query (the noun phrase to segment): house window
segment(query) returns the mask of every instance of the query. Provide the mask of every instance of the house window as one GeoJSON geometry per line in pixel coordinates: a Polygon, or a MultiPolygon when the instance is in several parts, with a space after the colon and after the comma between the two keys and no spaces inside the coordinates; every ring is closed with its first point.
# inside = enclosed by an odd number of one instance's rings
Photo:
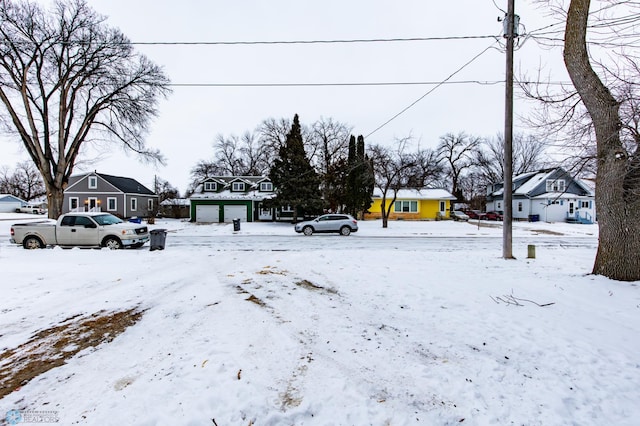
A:
{"type": "Polygon", "coordinates": [[[232,191],[235,192],[241,192],[245,190],[245,184],[242,182],[233,182],[232,187],[232,191]]]}
{"type": "Polygon", "coordinates": [[[288,205],[287,206],[283,206],[281,209],[282,212],[292,212],[294,211],[292,207],[293,206],[288,205]]]}
{"type": "Polygon", "coordinates": [[[394,205],[394,211],[396,212],[409,213],[413,213],[417,212],[417,201],[396,201],[394,205]]]}
{"type": "Polygon", "coordinates": [[[215,191],[217,190],[217,186],[216,182],[205,182],[204,185],[204,191],[215,191]]]}
{"type": "Polygon", "coordinates": [[[153,211],[154,209],[154,200],[152,199],[148,199],[148,204],[147,208],[149,211],[153,211]]]}
{"type": "Polygon", "coordinates": [[[523,210],[523,204],[522,202],[518,202],[517,206],[517,210],[518,212],[522,212],[523,210]]]}
{"type": "Polygon", "coordinates": [[[72,197],[70,198],[69,199],[69,211],[76,211],[79,207],[79,198],[77,197],[72,197]]]}
{"type": "Polygon", "coordinates": [[[134,212],[137,210],[137,199],[135,198],[131,198],[130,201],[130,209],[133,213],[134,212]]]}
{"type": "Polygon", "coordinates": [[[590,201],[581,201],[580,204],[580,208],[586,209],[590,208],[590,201]]]}
{"type": "Polygon", "coordinates": [[[88,181],[88,188],[91,189],[97,189],[97,176],[89,176],[88,181]]]}
{"type": "Polygon", "coordinates": [[[563,180],[547,180],[546,183],[546,191],[549,192],[564,192],[566,188],[566,182],[563,180]]]}
{"type": "Polygon", "coordinates": [[[438,211],[443,212],[445,212],[446,208],[446,204],[445,201],[440,201],[440,210],[438,211]]]}
{"type": "Polygon", "coordinates": [[[95,197],[89,197],[86,201],[88,208],[89,211],[100,211],[99,207],[99,203],[97,198],[95,197]]]}
{"type": "Polygon", "coordinates": [[[114,197],[107,197],[107,211],[116,211],[117,209],[117,199],[114,197]]]}
{"type": "Polygon", "coordinates": [[[260,185],[260,191],[264,192],[268,192],[273,190],[273,186],[271,182],[262,182],[260,185]]]}

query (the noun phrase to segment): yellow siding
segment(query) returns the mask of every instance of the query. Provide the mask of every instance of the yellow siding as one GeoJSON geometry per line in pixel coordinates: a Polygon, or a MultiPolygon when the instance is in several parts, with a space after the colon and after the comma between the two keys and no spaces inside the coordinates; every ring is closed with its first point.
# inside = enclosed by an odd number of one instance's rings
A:
{"type": "MultiPolygon", "coordinates": [[[[414,213],[394,212],[392,207],[389,218],[391,220],[403,219],[406,220],[435,220],[438,215],[441,200],[399,200],[396,201],[418,201],[418,212],[414,213]]],[[[369,213],[365,214],[365,219],[379,219],[382,217],[381,210],[381,199],[376,198],[369,209],[369,213]]],[[[450,201],[445,199],[445,217],[449,218],[450,201]]]]}

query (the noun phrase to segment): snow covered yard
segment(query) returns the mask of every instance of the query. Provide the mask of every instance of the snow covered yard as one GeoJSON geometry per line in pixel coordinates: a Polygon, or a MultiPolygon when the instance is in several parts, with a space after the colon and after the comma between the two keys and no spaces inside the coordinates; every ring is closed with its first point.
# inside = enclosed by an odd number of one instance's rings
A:
{"type": "MultiPolygon", "coordinates": [[[[60,424],[115,425],[473,425],[636,425],[640,414],[640,295],[637,283],[621,283],[589,275],[595,253],[593,247],[562,245],[538,248],[535,259],[526,259],[527,246],[513,246],[517,260],[503,261],[499,225],[488,227],[449,222],[390,223],[390,230],[381,230],[379,222],[360,222],[360,232],[347,238],[365,238],[369,235],[411,236],[404,247],[352,251],[341,249],[341,236],[294,236],[294,249],[269,251],[227,250],[197,246],[172,247],[172,238],[194,236],[215,238],[232,235],[231,225],[199,225],[161,220],[154,227],[171,229],[165,251],[53,249],[29,251],[8,244],[9,221],[0,221],[0,269],[2,273],[0,308],[0,378],[25,369],[20,350],[29,360],[42,354],[65,361],[8,390],[3,379],[0,415],[13,410],[55,413],[60,424]],[[450,236],[456,249],[443,252],[418,250],[415,236],[450,236]],[[484,249],[455,242],[456,237],[491,237],[484,249]],[[308,238],[326,240],[326,249],[301,250],[308,238]],[[105,329],[91,333],[99,322],[105,329]]],[[[598,234],[595,226],[517,223],[514,235],[578,235],[593,242],[598,234]]],[[[292,235],[291,224],[243,224],[242,236],[273,234],[292,235]]]]}

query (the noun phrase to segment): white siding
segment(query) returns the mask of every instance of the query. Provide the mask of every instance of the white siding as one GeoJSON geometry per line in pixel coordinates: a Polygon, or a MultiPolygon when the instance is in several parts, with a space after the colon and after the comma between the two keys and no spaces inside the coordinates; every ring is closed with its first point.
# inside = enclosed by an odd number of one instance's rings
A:
{"type": "Polygon", "coordinates": [[[247,207],[244,205],[225,205],[223,213],[224,213],[224,222],[230,223],[234,219],[239,218],[243,222],[247,222],[247,207]]]}
{"type": "Polygon", "coordinates": [[[219,205],[196,205],[196,222],[211,223],[215,223],[219,222],[219,205]]]}

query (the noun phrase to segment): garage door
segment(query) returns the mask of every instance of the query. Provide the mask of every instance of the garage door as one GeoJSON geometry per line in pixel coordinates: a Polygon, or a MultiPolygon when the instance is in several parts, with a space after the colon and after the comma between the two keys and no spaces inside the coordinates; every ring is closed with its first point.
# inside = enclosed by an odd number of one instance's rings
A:
{"type": "Polygon", "coordinates": [[[230,223],[234,219],[239,218],[243,222],[247,222],[247,207],[243,205],[224,205],[224,222],[230,223]]]}
{"type": "Polygon", "coordinates": [[[219,205],[196,205],[196,222],[202,222],[206,223],[219,222],[219,205]]]}

